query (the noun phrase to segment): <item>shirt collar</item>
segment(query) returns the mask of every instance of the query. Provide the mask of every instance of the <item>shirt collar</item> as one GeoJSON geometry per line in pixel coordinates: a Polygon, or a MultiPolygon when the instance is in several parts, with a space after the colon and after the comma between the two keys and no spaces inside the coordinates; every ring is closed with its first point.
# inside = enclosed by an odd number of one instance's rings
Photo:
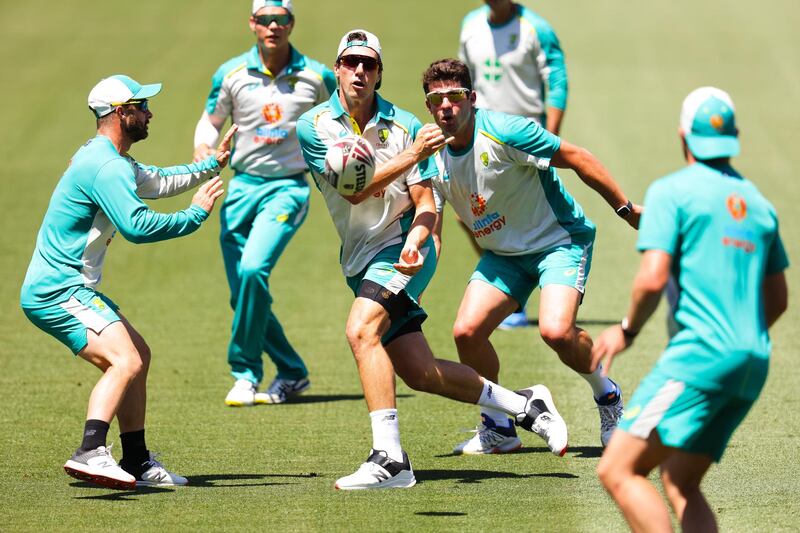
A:
{"type": "MultiPolygon", "coordinates": [[[[272,77],[277,77],[278,73],[272,73],[266,69],[262,62],[259,54],[257,45],[254,45],[248,52],[246,56],[247,66],[248,70],[254,70],[272,77]]],[[[290,74],[294,72],[303,70],[306,65],[305,57],[301,54],[290,44],[290,58],[288,63],[284,70],[286,74],[290,74]]]]}
{"type": "MultiPolygon", "coordinates": [[[[376,92],[375,96],[377,104],[377,112],[371,121],[374,120],[383,119],[391,122],[395,117],[394,106],[389,102],[384,99],[376,92]]],[[[332,112],[332,117],[337,119],[343,115],[349,115],[342,105],[339,96],[339,88],[337,88],[332,95],[329,101],[332,112]]]]}

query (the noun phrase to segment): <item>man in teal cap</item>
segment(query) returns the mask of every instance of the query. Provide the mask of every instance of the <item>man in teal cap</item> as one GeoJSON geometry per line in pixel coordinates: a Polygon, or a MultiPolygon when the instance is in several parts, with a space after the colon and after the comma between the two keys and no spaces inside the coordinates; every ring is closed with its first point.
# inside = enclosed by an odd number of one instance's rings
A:
{"type": "Polygon", "coordinates": [[[248,51],[225,62],[214,74],[210,93],[195,132],[195,160],[199,161],[212,152],[224,124],[229,117],[240,126],[235,141],[236,148],[231,163],[234,175],[220,213],[221,225],[220,241],[234,314],[227,357],[234,383],[225,399],[226,405],[235,407],[280,403],[308,389],[310,383],[305,363],[289,341],[275,312],[269,286],[271,273],[283,252],[304,221],[308,211],[309,188],[305,178],[306,165],[301,154],[295,130],[296,121],[301,114],[329,98],[335,87],[334,74],[322,64],[302,54],[291,45],[290,37],[295,25],[291,0],[253,0],[248,24],[257,41],[248,51]],[[257,391],[264,377],[262,356],[265,351],[278,371],[264,391],[257,391]]]}
{"type": "Polygon", "coordinates": [[[54,191],[37,238],[36,246],[21,291],[21,306],[27,317],[38,327],[67,346],[76,355],[97,367],[103,374],[91,393],[82,443],[63,467],[70,476],[113,488],[132,489],[138,486],[167,486],[187,484],[187,479],[166,470],[145,445],[146,382],[150,357],[149,346],[111,299],[97,291],[107,248],[118,230],[131,243],[153,242],[187,235],[197,230],[207,218],[222,191],[218,174],[228,161],[233,126],[214,154],[198,163],[164,168],[141,165],[127,153],[133,144],[148,137],[148,124],[153,115],[147,100],[160,92],[161,84],[142,85],[127,76],[117,75],[101,80],[89,93],[88,104],[97,121],[97,134],[76,152],[54,191]],[[172,196],[189,189],[203,182],[188,208],[168,215],[154,212],[141,200],[172,196]],[[124,455],[118,466],[105,443],[110,422],[116,415],[124,455]]]}
{"type": "Polygon", "coordinates": [[[766,380],[771,345],[767,330],[787,308],[787,290],[784,272],[789,263],[779,234],[776,211],[754,186],[732,167],[729,159],[740,151],[733,103],[727,93],[712,87],[702,87],[689,94],[683,105],[679,130],[688,167],[654,182],[647,192],[637,247],[643,253],[627,315],[620,324],[605,330],[594,343],[593,354],[596,360],[604,359],[606,372],[616,355],[628,347],[656,308],[666,286],[670,307],[670,342],[653,370],[644,378],[632,399],[597,468],[601,480],[634,531],[672,531],[668,509],[646,476],[659,465],[665,493],[684,530],[717,531],[715,517],[699,486],[712,463],[720,461],[729,439],[755,402],[766,380]]]}

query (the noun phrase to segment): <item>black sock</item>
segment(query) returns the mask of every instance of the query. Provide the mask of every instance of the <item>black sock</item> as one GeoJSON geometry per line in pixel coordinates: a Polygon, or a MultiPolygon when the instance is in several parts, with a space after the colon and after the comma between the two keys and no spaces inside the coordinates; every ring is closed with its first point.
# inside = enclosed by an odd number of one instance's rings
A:
{"type": "Polygon", "coordinates": [[[138,468],[144,463],[150,459],[149,452],[147,449],[145,441],[145,430],[143,429],[138,431],[128,432],[120,434],[123,455],[120,464],[124,468],[129,471],[127,467],[138,468]]]}
{"type": "Polygon", "coordinates": [[[109,423],[101,420],[93,419],[89,419],[85,423],[83,438],[80,448],[81,451],[87,451],[95,449],[106,444],[107,433],[109,429],[109,423]]]}

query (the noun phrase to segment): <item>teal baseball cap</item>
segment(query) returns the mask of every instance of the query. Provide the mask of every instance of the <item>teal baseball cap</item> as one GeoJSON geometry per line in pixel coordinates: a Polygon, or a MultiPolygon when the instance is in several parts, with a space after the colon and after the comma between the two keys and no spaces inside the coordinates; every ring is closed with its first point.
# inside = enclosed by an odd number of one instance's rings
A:
{"type": "Polygon", "coordinates": [[[98,119],[112,112],[114,108],[130,101],[142,100],[150,98],[158,94],[162,87],[161,83],[142,85],[126,75],[114,75],[102,80],[93,87],[88,96],[88,105],[98,119]]]}
{"type": "Polygon", "coordinates": [[[701,87],[691,92],[685,99],[682,106],[680,125],[689,150],[697,160],[703,160],[736,156],[741,151],[735,117],[735,107],[729,94],[722,90],[714,87],[701,87]]]}

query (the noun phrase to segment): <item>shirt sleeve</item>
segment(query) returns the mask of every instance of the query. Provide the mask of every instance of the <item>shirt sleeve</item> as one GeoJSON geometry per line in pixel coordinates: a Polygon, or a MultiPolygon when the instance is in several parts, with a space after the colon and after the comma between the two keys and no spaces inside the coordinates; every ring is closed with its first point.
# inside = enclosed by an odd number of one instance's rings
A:
{"type": "Polygon", "coordinates": [[[644,209],[640,223],[637,247],[640,252],[653,249],[662,250],[673,256],[676,255],[680,231],[681,213],[674,190],[671,190],[666,182],[659,180],[649,187],[645,196],[644,209]]]}
{"type": "Polygon", "coordinates": [[[300,116],[296,125],[296,130],[303,157],[306,163],[313,172],[320,176],[324,176],[325,158],[327,151],[327,145],[319,136],[314,125],[315,121],[314,109],[300,116]]]}
{"type": "Polygon", "coordinates": [[[227,71],[221,66],[215,73],[212,78],[212,86],[206,102],[206,110],[208,114],[226,118],[231,115],[233,107],[233,100],[227,84],[225,83],[227,71]]]}
{"type": "MultiPolygon", "coordinates": [[[[413,184],[430,179],[438,174],[438,169],[432,156],[420,162],[416,167],[414,167],[407,177],[407,184],[413,184]]],[[[410,141],[409,146],[413,143],[422,125],[415,116],[411,121],[408,129],[410,141]]]]}
{"type": "Polygon", "coordinates": [[[541,18],[536,17],[532,22],[536,31],[540,47],[536,60],[542,78],[546,83],[546,106],[563,110],[566,109],[568,93],[568,79],[564,55],[557,36],[551,26],[541,18]]]}
{"type": "Polygon", "coordinates": [[[210,156],[204,160],[196,163],[161,168],[142,164],[132,160],[136,186],[136,194],[141,198],[153,199],[173,196],[189,190],[198,184],[219,174],[220,168],[215,156],[210,156]]]}
{"type": "MultiPolygon", "coordinates": [[[[776,232],[772,244],[769,249],[767,257],[766,270],[767,275],[775,274],[784,271],[789,265],[788,256],[776,225],[776,232]]],[[[777,224],[777,217],[775,217],[776,221],[777,224]]]]}
{"type": "Polygon", "coordinates": [[[112,161],[103,166],[94,179],[92,193],[93,199],[125,238],[134,243],[156,242],[189,234],[195,231],[208,216],[207,212],[198,206],[192,205],[187,209],[170,214],[163,214],[150,210],[137,195],[134,171],[129,161],[120,158],[112,161]]]}
{"type": "Polygon", "coordinates": [[[487,114],[488,120],[484,121],[490,136],[494,136],[498,142],[516,148],[510,152],[510,157],[516,162],[523,165],[533,166],[541,170],[547,170],[550,165],[550,160],[560,147],[561,139],[544,128],[533,120],[525,117],[500,113],[487,114]]]}

